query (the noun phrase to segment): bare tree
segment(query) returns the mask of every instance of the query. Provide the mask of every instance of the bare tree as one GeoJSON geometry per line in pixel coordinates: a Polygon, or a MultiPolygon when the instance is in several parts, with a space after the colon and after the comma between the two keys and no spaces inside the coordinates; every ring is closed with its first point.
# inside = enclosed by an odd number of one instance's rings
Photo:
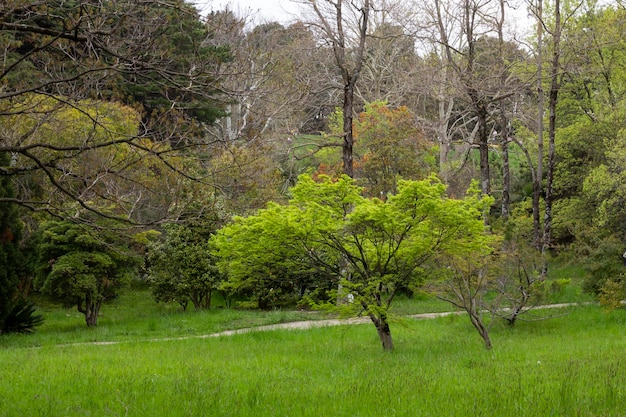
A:
{"type": "Polygon", "coordinates": [[[418,5],[424,12],[416,18],[415,29],[431,56],[431,65],[435,70],[432,75],[434,88],[431,94],[435,101],[437,110],[431,112],[430,119],[438,121],[432,126],[439,143],[441,170],[446,179],[451,180],[448,154],[455,143],[465,143],[462,147],[456,146],[456,150],[467,153],[472,149],[478,149],[481,186],[482,193],[490,194],[493,188],[490,155],[499,144],[503,158],[502,189],[502,208],[504,214],[508,212],[510,188],[510,174],[507,168],[508,145],[511,140],[510,122],[516,110],[519,97],[525,95],[528,81],[522,79],[514,70],[515,65],[526,60],[525,54],[511,35],[506,14],[509,10],[506,2],[497,2],[465,0],[458,1],[434,0],[418,5]]]}
{"type": "Polygon", "coordinates": [[[493,320],[488,319],[487,315],[493,317],[492,309],[487,300],[487,295],[494,287],[493,275],[489,273],[487,266],[488,257],[478,255],[471,258],[452,258],[440,259],[439,266],[447,265],[437,270],[437,278],[429,282],[426,290],[439,299],[449,303],[467,313],[472,324],[482,338],[486,350],[493,348],[489,333],[493,320]]]}
{"type": "Polygon", "coordinates": [[[310,6],[313,12],[313,18],[307,23],[319,31],[321,37],[332,49],[336,65],[341,77],[343,91],[342,106],[343,111],[342,156],[344,173],[350,177],[354,177],[353,158],[353,148],[354,140],[352,128],[354,113],[354,102],[356,86],[361,74],[365,59],[366,45],[370,16],[373,11],[373,6],[371,0],[348,1],[344,0],[302,0],[303,4],[310,6]]]}
{"type": "Polygon", "coordinates": [[[481,189],[484,194],[491,194],[491,179],[489,161],[489,148],[490,128],[488,124],[489,106],[492,99],[481,86],[487,81],[483,78],[485,74],[480,74],[477,67],[478,54],[477,41],[493,29],[487,25],[486,17],[491,11],[489,2],[465,0],[451,8],[447,5],[443,5],[441,0],[435,0],[435,8],[437,23],[440,34],[440,41],[443,46],[447,65],[454,71],[464,93],[467,102],[472,110],[475,139],[471,141],[478,147],[480,155],[481,189]],[[457,40],[451,39],[447,29],[447,18],[456,21],[459,29],[455,35],[457,40]]]}
{"type": "Polygon", "coordinates": [[[535,247],[540,248],[540,201],[543,176],[544,148],[544,105],[545,95],[543,87],[543,37],[544,33],[543,26],[543,0],[536,0],[536,4],[531,4],[530,7],[537,20],[536,25],[536,47],[535,54],[536,58],[537,78],[536,82],[537,86],[537,163],[536,168],[531,171],[533,175],[532,181],[533,187],[532,201],[533,213],[533,238],[535,247]]]}
{"type": "Polygon", "coordinates": [[[361,82],[356,87],[356,94],[360,102],[366,104],[381,100],[387,102],[392,108],[404,105],[413,107],[417,105],[420,99],[419,91],[415,88],[421,77],[423,66],[415,48],[415,39],[411,34],[406,32],[403,26],[387,16],[387,11],[384,10],[372,17],[382,16],[376,21],[372,20],[361,78],[361,82]]]}

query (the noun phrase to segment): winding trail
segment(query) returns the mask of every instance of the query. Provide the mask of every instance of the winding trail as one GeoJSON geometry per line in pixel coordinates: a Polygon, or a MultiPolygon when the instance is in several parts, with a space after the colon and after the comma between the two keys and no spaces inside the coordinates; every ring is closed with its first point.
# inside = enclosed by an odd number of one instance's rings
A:
{"type": "MultiPolygon", "coordinates": [[[[258,331],[269,331],[283,329],[290,329],[294,330],[301,329],[306,329],[333,326],[359,324],[370,323],[369,317],[358,317],[356,318],[301,321],[290,322],[261,326],[231,330],[205,335],[185,337],[183,338],[202,338],[227,336],[258,331]]],[[[453,311],[434,313],[426,313],[404,316],[405,318],[418,319],[431,319],[453,315],[459,315],[467,313],[461,309],[457,311],[453,311]]],[[[575,306],[585,305],[590,303],[562,303],[558,304],[552,304],[532,307],[533,310],[542,309],[548,309],[563,308],[575,306]]]]}
{"type": "MultiPolygon", "coordinates": [[[[346,319],[308,320],[282,323],[230,330],[210,334],[185,336],[166,338],[161,338],[134,340],[93,342],[82,342],[59,345],[57,346],[64,347],[86,345],[114,345],[126,343],[143,342],[153,342],[176,341],[195,339],[202,339],[218,337],[223,337],[254,332],[271,331],[284,329],[291,330],[303,330],[315,328],[345,325],[363,324],[371,322],[368,317],[357,317],[346,319]]],[[[465,314],[465,311],[450,311],[446,312],[417,314],[402,317],[414,319],[431,319],[453,315],[458,315],[465,314]]],[[[553,309],[592,304],[590,303],[562,303],[560,304],[552,304],[533,307],[531,309],[553,309]]]]}

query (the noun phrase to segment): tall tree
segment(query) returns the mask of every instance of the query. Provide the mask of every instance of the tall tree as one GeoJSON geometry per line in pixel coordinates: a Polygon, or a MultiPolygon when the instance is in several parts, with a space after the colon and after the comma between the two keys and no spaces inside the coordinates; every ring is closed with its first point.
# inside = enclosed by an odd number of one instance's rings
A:
{"type": "Polygon", "coordinates": [[[321,38],[330,45],[341,77],[343,93],[342,103],[343,117],[342,150],[343,172],[350,177],[354,177],[353,156],[353,148],[354,144],[353,129],[355,90],[365,61],[366,47],[370,17],[374,10],[371,0],[360,0],[356,2],[344,0],[302,0],[303,3],[309,5],[314,11],[314,20],[308,23],[320,31],[321,38]]]}
{"type": "Polygon", "coordinates": [[[553,219],[554,186],[556,161],[557,106],[565,70],[563,60],[563,50],[562,39],[567,22],[574,18],[583,1],[568,2],[562,5],[561,0],[554,0],[553,9],[553,18],[550,25],[544,20],[543,25],[549,28],[551,55],[548,78],[549,82],[548,101],[548,147],[545,198],[545,210],[541,248],[541,253],[546,254],[551,246],[553,219]]]}
{"type": "Polygon", "coordinates": [[[472,111],[472,123],[474,127],[472,134],[477,139],[467,138],[479,149],[480,163],[481,191],[486,194],[491,194],[491,178],[489,160],[489,140],[491,131],[489,124],[489,107],[492,97],[483,87],[490,80],[484,78],[487,74],[479,70],[477,63],[480,52],[477,48],[477,41],[492,30],[486,23],[487,14],[492,12],[488,3],[470,0],[464,0],[455,7],[449,7],[440,0],[435,0],[435,16],[440,37],[440,41],[443,46],[446,63],[455,73],[464,95],[465,99],[472,111]],[[450,18],[457,23],[458,33],[453,33],[454,39],[447,29],[450,18]]]}
{"type": "Polygon", "coordinates": [[[545,94],[543,86],[544,80],[543,74],[544,54],[543,0],[536,0],[536,4],[531,4],[530,8],[535,16],[536,20],[536,42],[535,55],[536,59],[537,87],[537,160],[536,169],[532,169],[532,183],[533,187],[532,196],[533,224],[533,242],[535,247],[540,248],[540,200],[542,192],[544,153],[544,112],[545,94]]]}
{"type": "MultiPolygon", "coordinates": [[[[434,0],[419,6],[425,11],[416,24],[425,41],[431,44],[430,66],[438,69],[433,76],[440,84],[431,92],[436,110],[430,110],[437,120],[434,127],[440,146],[441,171],[449,179],[448,157],[453,141],[464,142],[464,147],[457,146],[457,150],[466,154],[473,149],[477,150],[481,190],[488,195],[492,190],[492,177],[490,155],[496,138],[508,146],[508,122],[502,118],[512,113],[513,98],[519,94],[524,82],[516,77],[512,68],[523,56],[521,49],[507,39],[505,12],[505,4],[486,1],[463,0],[458,1],[434,0]]],[[[509,208],[505,198],[505,211],[509,208]]]]}

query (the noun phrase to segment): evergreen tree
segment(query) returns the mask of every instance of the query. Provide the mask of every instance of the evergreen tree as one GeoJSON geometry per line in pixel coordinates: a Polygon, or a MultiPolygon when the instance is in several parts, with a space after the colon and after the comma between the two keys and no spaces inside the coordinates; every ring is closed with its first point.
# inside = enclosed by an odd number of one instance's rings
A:
{"type": "Polygon", "coordinates": [[[49,221],[42,224],[42,242],[40,246],[40,269],[37,284],[42,293],[67,306],[76,306],[78,311],[84,314],[87,327],[96,326],[99,313],[103,303],[116,298],[121,290],[127,288],[135,275],[141,259],[130,249],[128,236],[122,236],[109,225],[99,228],[92,228],[68,221],[49,221]]]}

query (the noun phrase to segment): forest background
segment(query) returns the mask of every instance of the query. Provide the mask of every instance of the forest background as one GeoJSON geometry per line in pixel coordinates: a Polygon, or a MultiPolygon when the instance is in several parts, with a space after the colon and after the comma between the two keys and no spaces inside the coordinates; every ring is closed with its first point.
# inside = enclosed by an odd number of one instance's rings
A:
{"type": "Polygon", "coordinates": [[[96,326],[101,306],[135,281],[149,283],[157,300],[206,310],[217,293],[230,307],[271,308],[292,305],[343,308],[342,296],[357,297],[353,307],[373,320],[385,349],[392,349],[387,313],[395,294],[429,292],[467,311],[488,348],[491,344],[480,312],[511,308],[505,319],[513,323],[525,307],[541,301],[550,255],[573,260],[588,271],[584,288],[610,306],[618,306],[626,291],[622,257],[626,244],[625,132],[626,44],[622,38],[626,16],[623,4],[565,1],[527,3],[533,34],[516,35],[504,1],[358,2],[302,0],[303,15],[288,25],[271,22],[251,25],[228,9],[203,15],[184,1],[45,2],[9,0],[0,7],[0,39],[3,51],[0,72],[0,320],[3,332],[28,331],[40,322],[30,297],[43,295],[80,310],[89,326],[96,326]],[[279,228],[276,219],[296,219],[290,227],[279,228]],[[410,201],[428,202],[422,210],[410,201]]]}

